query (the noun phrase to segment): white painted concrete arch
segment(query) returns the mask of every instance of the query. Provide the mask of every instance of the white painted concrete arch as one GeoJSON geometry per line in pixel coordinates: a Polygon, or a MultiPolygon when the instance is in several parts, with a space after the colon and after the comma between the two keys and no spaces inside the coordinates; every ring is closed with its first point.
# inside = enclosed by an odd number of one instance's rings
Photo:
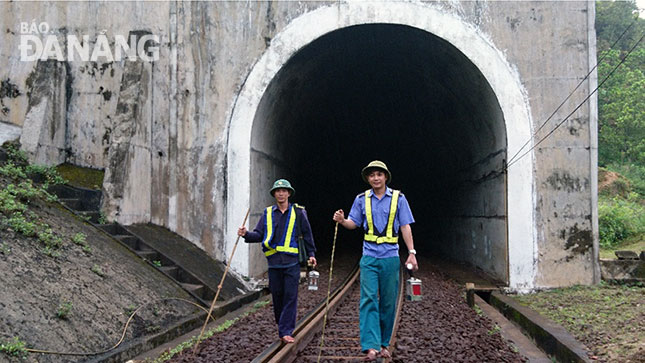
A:
{"type": "MultiPolygon", "coordinates": [[[[430,4],[413,3],[365,2],[350,2],[319,8],[295,19],[272,39],[271,45],[252,69],[234,105],[229,127],[227,182],[228,192],[226,231],[228,242],[235,239],[241,212],[246,210],[250,203],[250,190],[251,136],[255,115],[263,95],[274,76],[298,50],[320,37],[335,30],[355,25],[377,23],[405,25],[427,31],[447,41],[463,53],[477,67],[487,80],[496,95],[504,116],[507,137],[508,155],[513,155],[531,136],[532,125],[528,103],[518,74],[506,60],[503,53],[495,47],[489,39],[475,28],[453,14],[446,13],[430,4]]],[[[515,163],[508,173],[508,189],[509,287],[518,290],[534,288],[536,274],[537,240],[534,213],[534,191],[533,158],[532,154],[515,163]]],[[[246,274],[249,251],[248,245],[240,246],[232,267],[242,274],[246,274]]]]}

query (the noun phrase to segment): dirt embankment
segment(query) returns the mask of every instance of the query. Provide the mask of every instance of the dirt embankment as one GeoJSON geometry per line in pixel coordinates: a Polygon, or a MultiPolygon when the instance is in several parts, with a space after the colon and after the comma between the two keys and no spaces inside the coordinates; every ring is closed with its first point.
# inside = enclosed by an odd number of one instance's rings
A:
{"type": "MultiPolygon", "coordinates": [[[[30,348],[67,352],[96,352],[109,348],[120,339],[124,325],[130,313],[143,304],[169,297],[176,297],[192,300],[187,293],[111,238],[56,204],[39,199],[28,200],[28,209],[23,212],[26,222],[33,221],[39,231],[47,231],[42,223],[48,224],[54,237],[61,245],[48,251],[42,240],[47,235],[27,237],[16,230],[17,223],[9,221],[11,214],[0,213],[0,303],[0,342],[13,342],[16,337],[30,348]]],[[[128,327],[126,341],[138,336],[155,334],[172,324],[197,312],[197,308],[187,303],[173,301],[147,305],[128,327]]],[[[26,361],[51,362],[81,361],[91,357],[29,353],[26,361]]],[[[0,191],[5,190],[9,184],[17,185],[19,181],[0,175],[0,191]]],[[[0,353],[0,361],[19,361],[14,357],[0,353]]]]}
{"type": "Polygon", "coordinates": [[[625,177],[618,173],[614,172],[601,168],[599,168],[598,181],[598,192],[602,194],[611,195],[619,195],[625,197],[631,190],[629,181],[625,177]]]}

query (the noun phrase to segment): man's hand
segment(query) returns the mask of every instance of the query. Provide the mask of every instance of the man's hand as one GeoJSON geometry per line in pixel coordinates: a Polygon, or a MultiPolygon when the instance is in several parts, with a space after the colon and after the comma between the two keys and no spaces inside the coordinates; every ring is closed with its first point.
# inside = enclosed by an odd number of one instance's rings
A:
{"type": "Polygon", "coordinates": [[[405,264],[406,264],[407,267],[408,264],[412,264],[413,268],[412,267],[412,271],[416,271],[419,269],[418,266],[416,258],[417,257],[413,254],[409,254],[405,264]]]}
{"type": "Polygon", "coordinates": [[[309,257],[308,264],[309,266],[316,267],[317,265],[317,263],[316,258],[312,256],[313,257],[309,257]]]}
{"type": "Polygon", "coordinates": [[[245,237],[243,236],[247,233],[247,229],[243,226],[239,228],[237,234],[239,235],[237,236],[245,237]]]}
{"type": "Polygon", "coordinates": [[[338,223],[342,224],[345,218],[344,217],[344,211],[341,209],[340,209],[336,211],[333,216],[333,220],[338,223]]]}

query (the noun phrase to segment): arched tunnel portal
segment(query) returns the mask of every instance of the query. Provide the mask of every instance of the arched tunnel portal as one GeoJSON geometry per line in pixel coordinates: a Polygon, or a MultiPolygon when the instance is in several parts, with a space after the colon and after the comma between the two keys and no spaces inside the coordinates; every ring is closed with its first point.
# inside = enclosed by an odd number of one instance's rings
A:
{"type": "MultiPolygon", "coordinates": [[[[255,225],[263,208],[273,202],[267,191],[276,178],[288,178],[297,190],[294,200],[306,206],[320,252],[329,252],[333,234],[332,212],[340,207],[348,212],[355,196],[369,187],[361,180],[360,171],[371,160],[378,159],[387,163],[393,176],[390,186],[403,191],[410,203],[416,222],[412,228],[418,253],[469,263],[514,288],[532,287],[535,280],[535,230],[533,216],[533,175],[531,153],[505,174],[502,169],[506,159],[515,153],[530,136],[530,116],[517,76],[496,49],[459,21],[425,8],[406,8],[400,21],[393,20],[368,22],[352,18],[344,26],[337,23],[338,16],[332,8],[296,20],[272,41],[267,51],[253,68],[236,101],[231,118],[228,149],[228,177],[227,234],[235,235],[242,209],[251,208],[250,227],[255,225]],[[427,12],[426,17],[414,16],[418,11],[427,12]],[[421,24],[413,24],[419,19],[427,19],[421,24]],[[312,20],[317,22],[312,32],[312,20]]],[[[266,267],[260,248],[247,248],[234,268],[251,276],[259,275],[266,267]]],[[[361,246],[361,233],[357,231],[336,248],[338,253],[361,246]]],[[[380,14],[376,11],[374,18],[393,16],[391,12],[380,14]]]]}
{"type": "MultiPolygon", "coordinates": [[[[451,44],[427,32],[404,25],[371,24],[347,27],[324,35],[297,52],[278,73],[267,88],[256,114],[252,134],[251,201],[269,202],[264,195],[275,177],[289,178],[298,192],[293,199],[306,205],[319,249],[330,252],[333,235],[332,211],[341,208],[348,212],[355,195],[369,187],[360,178],[360,169],[374,158],[386,161],[393,175],[391,187],[402,190],[410,202],[416,222],[413,227],[417,250],[424,255],[442,255],[478,265],[501,280],[506,280],[507,270],[505,192],[505,179],[501,169],[507,153],[504,119],[494,93],[478,69],[451,44]]],[[[360,232],[351,238],[353,246],[360,246],[360,232]]]]}

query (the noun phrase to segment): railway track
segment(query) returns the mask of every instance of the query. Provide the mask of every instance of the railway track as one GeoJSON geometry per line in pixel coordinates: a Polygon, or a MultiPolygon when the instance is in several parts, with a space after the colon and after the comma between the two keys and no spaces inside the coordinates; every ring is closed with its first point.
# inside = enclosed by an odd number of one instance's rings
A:
{"type": "MultiPolygon", "coordinates": [[[[332,362],[361,361],[365,357],[361,352],[359,336],[359,318],[358,309],[360,296],[359,277],[360,272],[357,266],[351,273],[340,287],[330,296],[329,303],[323,302],[301,320],[296,328],[294,336],[297,341],[293,344],[287,344],[276,342],[251,361],[255,363],[301,362],[332,362]]],[[[395,337],[401,309],[404,290],[404,283],[400,284],[397,314],[393,335],[395,337]]],[[[389,346],[394,347],[394,337],[389,346]]]]}
{"type": "MultiPolygon", "coordinates": [[[[360,350],[358,315],[360,290],[357,267],[352,268],[357,256],[339,255],[344,259],[334,263],[333,290],[322,340],[321,333],[326,307],[328,268],[325,261],[321,261],[319,291],[308,291],[303,283],[299,293],[298,311],[299,321],[294,335],[296,343],[285,345],[279,341],[271,305],[266,305],[255,313],[247,316],[229,329],[204,341],[195,355],[190,350],[172,358],[172,362],[317,362],[320,354],[320,362],[362,361],[365,355],[360,350]]],[[[446,278],[441,269],[421,257],[420,264],[423,268],[414,275],[424,281],[423,301],[406,301],[400,292],[396,322],[390,346],[393,357],[392,362],[522,362],[527,361],[502,339],[490,320],[478,314],[466,304],[464,288],[446,278]]],[[[406,286],[402,275],[401,290],[406,286]]]]}

